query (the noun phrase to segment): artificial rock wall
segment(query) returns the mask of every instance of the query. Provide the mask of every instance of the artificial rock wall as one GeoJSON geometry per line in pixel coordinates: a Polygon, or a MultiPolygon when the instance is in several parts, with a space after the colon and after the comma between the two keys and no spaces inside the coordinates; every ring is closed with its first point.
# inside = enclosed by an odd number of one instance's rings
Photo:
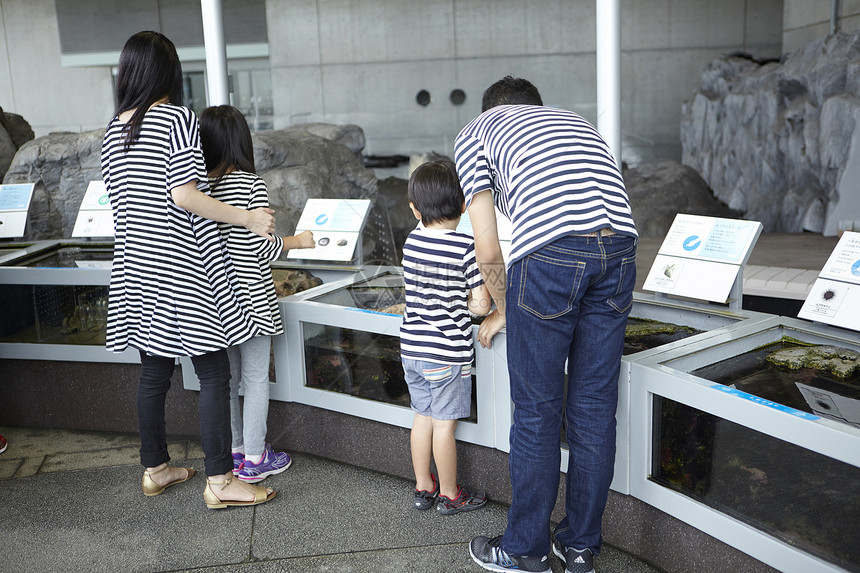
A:
{"type": "MultiPolygon", "coordinates": [[[[270,204],[276,211],[276,232],[283,236],[292,234],[307,198],[376,198],[377,182],[375,174],[361,163],[360,157],[364,144],[364,135],[360,127],[349,125],[307,124],[287,129],[253,133],[256,169],[268,185],[270,204]]],[[[79,207],[89,182],[101,179],[100,153],[104,129],[81,133],[53,133],[25,143],[14,157],[3,182],[7,184],[20,183],[35,183],[25,240],[67,238],[71,236],[79,207]]]]}
{"type": "Polygon", "coordinates": [[[762,221],[765,232],[819,232],[828,236],[837,235],[838,221],[853,220],[860,226],[860,60],[860,37],[859,33],[838,34],[817,40],[777,62],[758,62],[743,56],[726,56],[714,61],[703,70],[700,87],[683,106],[681,124],[682,162],[698,171],[718,198],[747,219],[762,221]]]}
{"type": "Polygon", "coordinates": [[[34,133],[28,122],[19,115],[11,113],[5,112],[0,107],[0,182],[2,182],[5,174],[11,164],[18,149],[25,143],[34,138],[34,133]]]}

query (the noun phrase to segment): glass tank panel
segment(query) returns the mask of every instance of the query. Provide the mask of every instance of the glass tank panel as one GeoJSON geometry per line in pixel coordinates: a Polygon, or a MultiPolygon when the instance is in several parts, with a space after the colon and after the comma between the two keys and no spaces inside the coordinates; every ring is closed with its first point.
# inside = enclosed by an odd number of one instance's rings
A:
{"type": "Polygon", "coordinates": [[[828,457],[667,398],[655,395],[652,473],[651,479],[661,485],[681,493],[761,530],[789,544],[850,571],[860,571],[860,494],[860,468],[828,457]]]}
{"type": "Polygon", "coordinates": [[[71,268],[78,268],[83,263],[95,261],[111,262],[113,255],[113,243],[76,244],[71,243],[56,245],[49,249],[33,253],[19,259],[17,258],[7,263],[8,265],[32,267],[71,268]]]}
{"type": "Polygon", "coordinates": [[[367,279],[333,291],[312,299],[313,301],[340,306],[369,310],[391,314],[402,314],[405,307],[405,294],[402,274],[384,273],[378,276],[367,279]]]}
{"type": "Polygon", "coordinates": [[[0,308],[0,342],[11,343],[32,343],[104,345],[107,314],[108,286],[54,285],[24,285],[6,284],[0,286],[0,298],[4,303],[0,308]]]}
{"type": "Polygon", "coordinates": [[[32,245],[32,243],[6,243],[0,242],[0,255],[2,255],[15,251],[23,249],[32,245]]]}
{"type": "Polygon", "coordinates": [[[841,422],[860,427],[860,353],[851,349],[828,345],[812,345],[787,338],[783,339],[737,356],[694,370],[692,374],[792,408],[841,422]]]}
{"type": "Polygon", "coordinates": [[[657,347],[698,334],[703,331],[691,327],[653,320],[630,316],[626,324],[623,354],[627,355],[657,347]]]}
{"type": "MultiPolygon", "coordinates": [[[[399,337],[345,328],[304,322],[302,326],[304,345],[306,387],[336,392],[406,407],[410,407],[410,398],[401,363],[399,337]]],[[[472,409],[468,421],[477,422],[476,380],[474,367],[472,368],[472,409]]],[[[373,306],[378,301],[370,301],[373,306]]],[[[345,292],[350,289],[340,289],[345,292]]]]}

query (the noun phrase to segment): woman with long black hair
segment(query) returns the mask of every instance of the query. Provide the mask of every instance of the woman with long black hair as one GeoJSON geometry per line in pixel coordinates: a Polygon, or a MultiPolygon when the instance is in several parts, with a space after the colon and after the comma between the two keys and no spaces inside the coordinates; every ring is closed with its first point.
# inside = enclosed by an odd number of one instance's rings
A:
{"type": "Polygon", "coordinates": [[[233,480],[229,400],[229,363],[225,349],[254,337],[259,332],[246,311],[247,301],[242,300],[235,271],[223,249],[215,220],[240,225],[266,238],[275,229],[271,209],[242,210],[217,201],[208,195],[207,173],[200,145],[198,120],[192,111],[182,106],[182,68],[173,43],[160,33],[148,31],[135,34],[127,41],[120,56],[117,78],[117,106],[116,115],[107,127],[101,154],[102,172],[112,205],[115,239],[109,298],[106,349],[119,353],[130,346],[140,351],[141,371],[137,400],[141,444],[140,455],[144,471],[142,487],[145,496],[159,495],[167,487],[191,479],[194,469],[170,466],[165,427],[165,400],[177,357],[190,356],[200,382],[199,417],[207,480],[203,499],[210,508],[260,504],[275,496],[275,491],[233,480]]]}

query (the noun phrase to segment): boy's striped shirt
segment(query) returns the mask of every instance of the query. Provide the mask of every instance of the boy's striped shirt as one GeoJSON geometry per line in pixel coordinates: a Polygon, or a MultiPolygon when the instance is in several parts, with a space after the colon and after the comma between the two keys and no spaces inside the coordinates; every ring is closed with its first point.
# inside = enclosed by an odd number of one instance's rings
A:
{"type": "Polygon", "coordinates": [[[420,225],[407,236],[403,249],[403,266],[406,302],[406,308],[400,332],[402,356],[419,360],[449,364],[471,364],[473,347],[471,321],[467,305],[468,292],[483,283],[475,257],[473,240],[471,236],[451,230],[428,229],[420,225]]]}

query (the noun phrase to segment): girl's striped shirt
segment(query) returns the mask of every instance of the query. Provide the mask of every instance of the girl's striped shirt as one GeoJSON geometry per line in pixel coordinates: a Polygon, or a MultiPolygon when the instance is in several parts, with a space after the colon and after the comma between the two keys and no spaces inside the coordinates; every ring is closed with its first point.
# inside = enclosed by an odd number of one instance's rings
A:
{"type": "MultiPolygon", "coordinates": [[[[282,253],[283,241],[282,237],[274,237],[274,242],[253,233],[244,227],[225,223],[218,223],[221,234],[240,280],[243,296],[250,300],[249,312],[253,321],[264,335],[277,335],[284,332],[277,304],[277,298],[270,266],[270,262],[276,259],[282,253]]],[[[210,180],[211,195],[218,200],[241,209],[250,210],[260,207],[269,207],[267,188],[264,180],[255,174],[239,171],[233,171],[216,180],[210,180]]]]}

